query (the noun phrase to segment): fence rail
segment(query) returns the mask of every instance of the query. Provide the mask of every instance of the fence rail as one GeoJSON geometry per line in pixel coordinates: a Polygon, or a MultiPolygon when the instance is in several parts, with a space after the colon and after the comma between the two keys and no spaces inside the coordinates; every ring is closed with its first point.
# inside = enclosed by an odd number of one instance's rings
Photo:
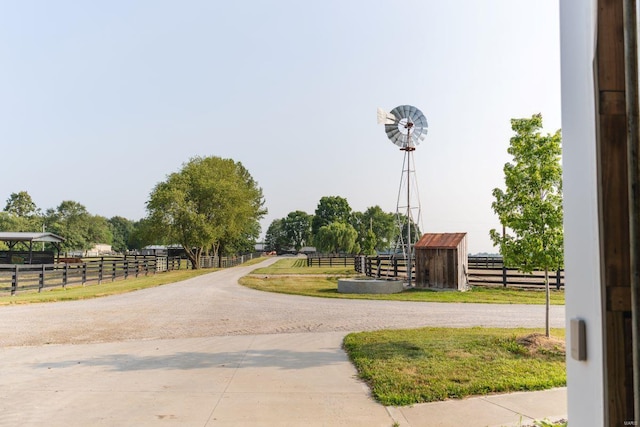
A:
{"type": "Polygon", "coordinates": [[[319,267],[348,266],[354,266],[356,257],[358,257],[354,255],[332,256],[320,256],[318,255],[314,256],[307,256],[307,266],[312,267],[319,267]]]}
{"type": "MultiPolygon", "coordinates": [[[[19,292],[40,292],[44,289],[51,288],[64,288],[71,285],[101,284],[106,281],[112,281],[167,271],[192,268],[191,264],[187,259],[176,257],[144,256],[104,257],[92,259],[68,258],[63,263],[49,264],[0,264],[0,295],[15,295],[19,292]]],[[[241,264],[251,259],[261,256],[260,252],[233,257],[202,257],[201,262],[202,268],[227,268],[241,264]]]]}

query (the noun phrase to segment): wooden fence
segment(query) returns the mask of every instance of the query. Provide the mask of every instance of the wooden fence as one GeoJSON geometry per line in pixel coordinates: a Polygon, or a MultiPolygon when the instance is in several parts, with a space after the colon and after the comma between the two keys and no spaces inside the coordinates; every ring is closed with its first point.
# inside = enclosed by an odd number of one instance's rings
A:
{"type": "Polygon", "coordinates": [[[357,256],[353,255],[309,255],[307,258],[307,266],[312,267],[316,267],[351,266],[355,266],[355,260],[357,256]]]}
{"type": "MultiPolygon", "coordinates": [[[[537,287],[544,286],[544,271],[535,271],[530,274],[523,273],[514,268],[505,268],[500,257],[470,257],[468,259],[468,270],[467,274],[469,286],[494,286],[537,287]]],[[[354,267],[356,271],[369,277],[386,278],[407,278],[407,264],[405,259],[401,257],[383,256],[359,256],[354,258],[354,267]]],[[[549,284],[559,289],[564,286],[564,270],[549,271],[549,284]]],[[[415,265],[412,270],[412,276],[415,277],[415,265]]]]}
{"type": "MultiPolygon", "coordinates": [[[[0,264],[0,295],[15,295],[19,292],[35,291],[40,292],[44,289],[61,287],[62,288],[72,285],[100,284],[106,281],[112,281],[167,271],[192,268],[191,263],[186,259],[177,257],[141,256],[127,256],[125,257],[104,257],[91,259],[67,258],[64,263],[48,264],[0,264]]],[[[201,264],[202,268],[225,268],[235,266],[262,255],[258,253],[232,257],[202,257],[201,264]]]]}

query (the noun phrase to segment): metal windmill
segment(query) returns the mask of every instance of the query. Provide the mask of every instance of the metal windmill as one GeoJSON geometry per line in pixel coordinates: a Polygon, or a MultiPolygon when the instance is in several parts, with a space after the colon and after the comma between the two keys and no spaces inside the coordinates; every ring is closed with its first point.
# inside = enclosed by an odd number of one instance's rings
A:
{"type": "Polygon", "coordinates": [[[387,137],[404,152],[403,169],[401,176],[397,202],[396,214],[399,230],[399,236],[396,242],[396,251],[400,245],[407,264],[408,284],[411,287],[412,279],[413,247],[415,240],[412,236],[412,224],[420,224],[421,209],[413,154],[417,146],[426,137],[428,126],[426,118],[418,108],[407,105],[401,105],[388,112],[378,108],[378,124],[384,124],[387,137]],[[404,239],[402,213],[406,215],[406,243],[404,239]],[[403,202],[406,194],[406,206],[403,202]]]}

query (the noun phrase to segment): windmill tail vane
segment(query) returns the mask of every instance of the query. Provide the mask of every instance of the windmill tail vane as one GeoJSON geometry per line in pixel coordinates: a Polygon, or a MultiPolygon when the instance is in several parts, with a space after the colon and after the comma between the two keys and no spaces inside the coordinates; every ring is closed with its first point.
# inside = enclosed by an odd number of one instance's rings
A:
{"type": "Polygon", "coordinates": [[[381,108],[377,108],[377,123],[380,124],[393,124],[398,123],[399,120],[395,116],[390,113],[387,112],[381,108]]]}

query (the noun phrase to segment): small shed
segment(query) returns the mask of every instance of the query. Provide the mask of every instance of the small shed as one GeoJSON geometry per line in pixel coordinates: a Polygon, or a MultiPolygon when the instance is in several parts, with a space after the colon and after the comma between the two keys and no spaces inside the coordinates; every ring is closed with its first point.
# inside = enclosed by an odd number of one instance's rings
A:
{"type": "Polygon", "coordinates": [[[467,281],[468,262],[466,233],[426,233],[415,245],[415,287],[442,290],[455,290],[462,291],[467,289],[468,279],[467,281]]]}

